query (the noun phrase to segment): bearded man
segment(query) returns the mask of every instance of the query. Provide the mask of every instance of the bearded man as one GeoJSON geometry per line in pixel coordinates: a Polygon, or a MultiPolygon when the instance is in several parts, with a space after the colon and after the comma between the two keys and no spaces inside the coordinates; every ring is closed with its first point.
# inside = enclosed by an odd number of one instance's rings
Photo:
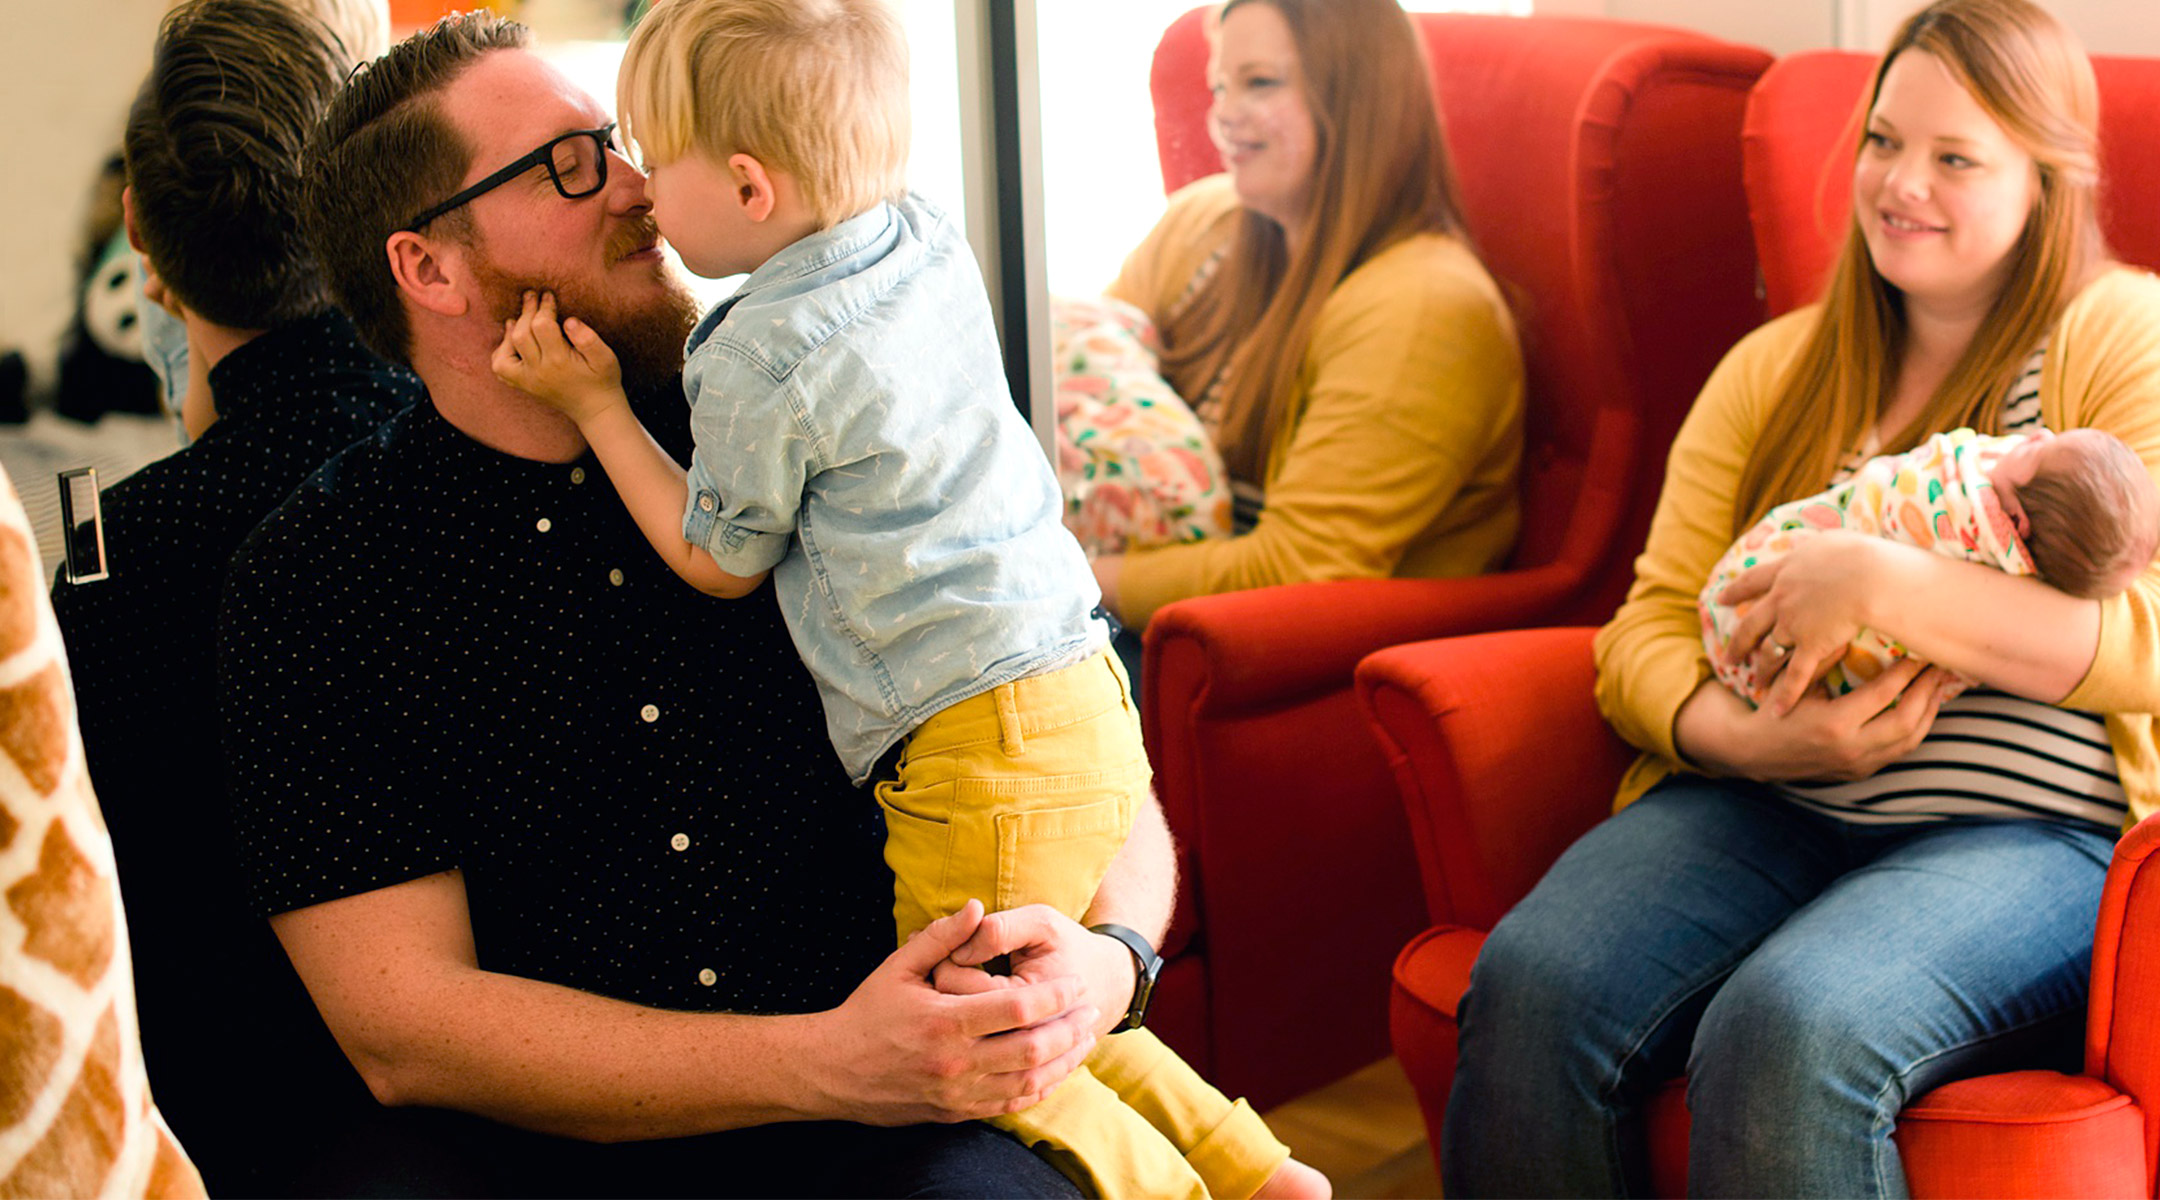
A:
{"type": "MultiPolygon", "coordinates": [[[[650,550],[571,422],[495,378],[488,360],[526,289],[549,289],[615,346],[647,427],[680,458],[688,456],[687,414],[676,377],[694,306],[664,263],[643,185],[600,106],[528,50],[521,27],[472,13],[424,30],[354,77],[309,143],[306,219],[339,301],[371,346],[419,374],[429,398],[335,460],[261,527],[236,562],[223,613],[221,653],[237,825],[253,893],[351,1063],[384,1106],[441,1110],[405,1123],[448,1154],[402,1154],[400,1165],[452,1161],[451,1174],[402,1180],[407,1189],[506,1194],[767,1194],[1067,1195],[1070,1186],[1014,1141],[969,1119],[1024,1107],[1062,1079],[1127,1010],[1137,978],[1125,946],[1039,907],[984,917],[974,904],[892,950],[892,891],[876,804],[851,785],[825,742],[814,685],[796,657],[770,593],[723,604],[682,585],[650,550]],[[1010,953],[1009,980],[955,965],[1010,953]]],[[[1170,845],[1157,813],[1141,823],[1087,915],[1160,938],[1173,888],[1170,845]]]]}

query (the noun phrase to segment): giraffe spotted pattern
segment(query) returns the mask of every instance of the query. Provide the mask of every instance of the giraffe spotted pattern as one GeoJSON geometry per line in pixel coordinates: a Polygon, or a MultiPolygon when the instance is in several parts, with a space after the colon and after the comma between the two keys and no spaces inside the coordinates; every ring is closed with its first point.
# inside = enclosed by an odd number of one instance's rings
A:
{"type": "Polygon", "coordinates": [[[44,592],[44,577],[19,498],[0,474],[0,898],[0,1174],[0,1197],[184,1197],[204,1195],[199,1177],[170,1135],[149,1096],[134,1019],[134,998],[110,842],[83,764],[62,644],[44,592]]]}

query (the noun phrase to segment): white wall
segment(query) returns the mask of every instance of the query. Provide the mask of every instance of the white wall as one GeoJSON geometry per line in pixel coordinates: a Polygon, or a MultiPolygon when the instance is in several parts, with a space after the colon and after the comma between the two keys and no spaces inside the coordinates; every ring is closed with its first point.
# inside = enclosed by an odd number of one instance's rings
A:
{"type": "Polygon", "coordinates": [[[34,369],[48,370],[73,307],[74,256],[80,243],[89,191],[102,161],[118,150],[123,122],[137,85],[148,71],[156,26],[167,0],[56,0],[28,4],[9,1],[0,11],[0,88],[12,117],[0,127],[1,190],[0,195],[0,350],[22,348],[31,354],[34,369]]]}

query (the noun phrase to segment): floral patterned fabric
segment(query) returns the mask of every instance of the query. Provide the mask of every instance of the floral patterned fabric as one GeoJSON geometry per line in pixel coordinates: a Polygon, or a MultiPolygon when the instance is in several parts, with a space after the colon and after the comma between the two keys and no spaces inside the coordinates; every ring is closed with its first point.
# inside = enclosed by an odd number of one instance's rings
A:
{"type": "MultiPolygon", "coordinates": [[[[1907,453],[1869,458],[1844,480],[1821,493],[1775,507],[1728,550],[1713,569],[1698,602],[1704,644],[1717,677],[1741,697],[1760,704],[1763,689],[1750,662],[1725,664],[1722,653],[1753,602],[1733,607],[1715,601],[1732,578],[1751,567],[1782,558],[1804,539],[1822,531],[1841,529],[1870,534],[2019,575],[2034,575],[2032,562],[1988,477],[1998,459],[2027,436],[1990,436],[1962,428],[1931,437],[1907,453]]],[[[1904,647],[1874,631],[1863,629],[1824,680],[1831,696],[1842,695],[1906,657],[1904,647]]]]}
{"type": "Polygon", "coordinates": [[[1065,500],[1064,521],[1091,557],[1135,548],[1228,535],[1231,527],[1231,498],[1221,459],[1203,423],[1159,374],[1157,336],[1145,313],[1127,303],[1107,299],[1055,299],[1052,308],[1053,362],[1057,424],[1057,472],[1065,500]]]}

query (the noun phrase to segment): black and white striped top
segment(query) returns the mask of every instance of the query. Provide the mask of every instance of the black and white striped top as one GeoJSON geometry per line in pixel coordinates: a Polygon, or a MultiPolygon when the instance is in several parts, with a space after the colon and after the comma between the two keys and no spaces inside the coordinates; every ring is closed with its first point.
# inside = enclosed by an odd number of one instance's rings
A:
{"type": "MultiPolygon", "coordinates": [[[[1973,817],[2034,817],[2087,823],[2113,830],[2123,824],[2128,802],[2101,715],[2064,709],[1986,688],[1974,688],[1944,703],[1929,734],[1917,748],[1866,779],[1849,783],[1779,785],[1780,791],[1796,803],[1856,823],[1909,823],[1973,817]]],[[[2004,434],[2028,431],[2039,426],[2041,373],[2046,351],[2045,343],[2032,354],[2006,396],[2001,426],[2004,434]]],[[[1837,474],[1840,482],[1873,450],[1871,445],[1849,458],[1837,474]]]]}

